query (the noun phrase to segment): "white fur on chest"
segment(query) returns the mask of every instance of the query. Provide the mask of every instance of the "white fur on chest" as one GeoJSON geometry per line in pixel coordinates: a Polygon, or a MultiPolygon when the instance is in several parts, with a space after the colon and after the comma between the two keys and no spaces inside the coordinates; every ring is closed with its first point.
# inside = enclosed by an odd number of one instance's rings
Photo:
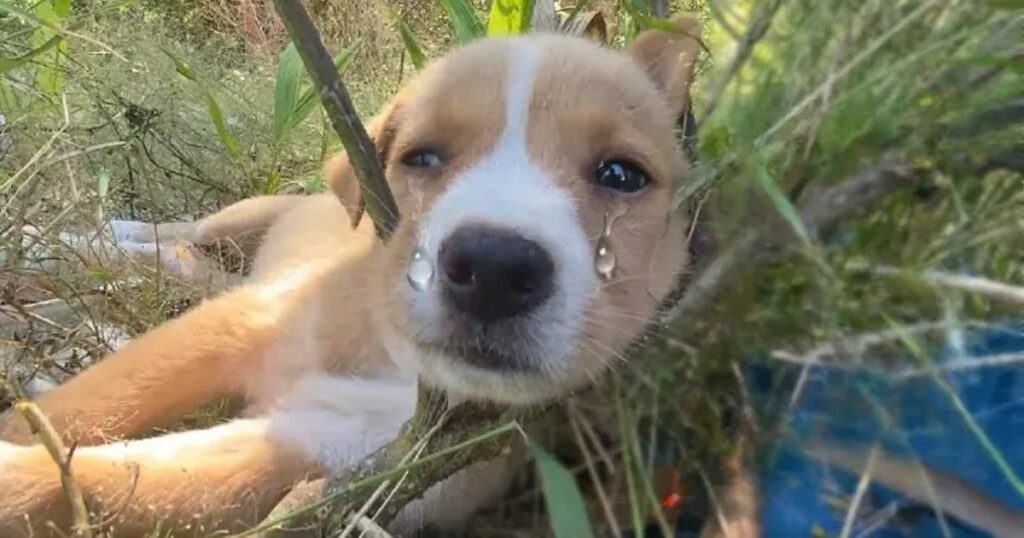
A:
{"type": "Polygon", "coordinates": [[[338,469],[354,463],[386,443],[397,437],[403,424],[412,417],[416,402],[416,378],[391,377],[371,379],[327,376],[321,373],[312,373],[296,381],[290,393],[279,400],[270,414],[270,434],[290,445],[299,447],[313,460],[328,469],[338,469]]]}

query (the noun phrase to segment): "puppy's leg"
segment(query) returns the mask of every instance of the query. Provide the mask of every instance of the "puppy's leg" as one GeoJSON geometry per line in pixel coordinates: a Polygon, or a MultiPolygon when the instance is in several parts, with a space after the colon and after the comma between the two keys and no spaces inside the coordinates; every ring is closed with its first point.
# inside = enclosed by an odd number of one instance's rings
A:
{"type": "MultiPolygon", "coordinates": [[[[301,308],[308,293],[315,289],[320,273],[307,267],[267,283],[248,285],[201,304],[193,310],[150,331],[56,389],[44,395],[36,402],[68,444],[88,445],[133,435],[170,422],[183,414],[219,397],[241,393],[250,376],[259,375],[262,359],[269,348],[290,332],[302,329],[292,326],[292,316],[301,308]]],[[[0,416],[0,438],[20,443],[32,442],[32,436],[23,420],[10,412],[0,416]]]]}
{"type": "Polygon", "coordinates": [[[175,222],[161,223],[154,225],[124,221],[118,221],[111,224],[117,237],[130,242],[147,243],[181,240],[200,246],[213,246],[219,243],[226,243],[238,249],[246,256],[254,255],[266,231],[282,214],[295,208],[308,197],[301,195],[276,195],[248,198],[235,203],[215,213],[193,222],[175,222]]]}
{"type": "MultiPolygon", "coordinates": [[[[281,443],[270,433],[268,420],[253,419],[235,421],[212,429],[173,434],[145,440],[79,448],[71,457],[72,474],[82,490],[93,523],[108,523],[114,536],[141,536],[158,526],[177,531],[174,536],[206,536],[215,530],[237,531],[251,526],[261,520],[296,481],[319,474],[318,467],[301,453],[281,443]]],[[[50,520],[66,531],[70,522],[69,502],[62,491],[58,469],[42,446],[21,447],[0,442],[0,537],[49,536],[45,523],[50,520]]]]}

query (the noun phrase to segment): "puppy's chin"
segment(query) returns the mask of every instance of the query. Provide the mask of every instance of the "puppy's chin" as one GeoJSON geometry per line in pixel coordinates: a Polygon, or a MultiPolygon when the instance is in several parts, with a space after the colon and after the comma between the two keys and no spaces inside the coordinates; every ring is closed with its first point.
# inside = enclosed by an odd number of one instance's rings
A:
{"type": "Polygon", "coordinates": [[[428,384],[446,391],[458,399],[488,401],[496,403],[518,405],[539,404],[564,396],[584,385],[596,375],[590,364],[573,364],[577,362],[590,363],[574,357],[565,357],[560,368],[554,368],[546,362],[536,366],[493,352],[473,353],[473,349],[466,348],[459,350],[446,346],[417,343],[394,324],[392,319],[380,309],[375,309],[376,329],[391,359],[403,370],[421,376],[428,384]]]}
{"type": "Polygon", "coordinates": [[[518,405],[541,404],[565,395],[583,384],[583,380],[557,379],[539,369],[519,367],[490,368],[492,361],[506,357],[467,355],[468,350],[455,354],[433,347],[421,348],[424,353],[420,359],[420,373],[428,383],[465,399],[489,401],[498,403],[518,405]]]}

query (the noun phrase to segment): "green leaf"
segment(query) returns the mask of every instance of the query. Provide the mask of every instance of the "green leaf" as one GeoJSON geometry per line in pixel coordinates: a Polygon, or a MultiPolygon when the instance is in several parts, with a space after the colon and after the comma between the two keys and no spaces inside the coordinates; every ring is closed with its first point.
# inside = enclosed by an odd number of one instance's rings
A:
{"type": "Polygon", "coordinates": [[[184,62],[165,49],[161,49],[163,53],[171,59],[175,65],[176,72],[185,78],[193,82],[199,82],[198,77],[194,70],[184,62]]]}
{"type": "Polygon", "coordinates": [[[242,163],[242,153],[236,138],[227,125],[221,108],[214,94],[193,69],[184,62],[165,49],[160,50],[174,62],[176,72],[180,75],[199,86],[207,100],[208,114],[221,143],[236,160],[242,163]]]}
{"type": "Polygon", "coordinates": [[[275,138],[280,139],[284,138],[293,122],[293,115],[299,104],[299,94],[302,78],[305,73],[301,58],[293,42],[290,42],[281,54],[275,84],[274,113],[274,120],[275,138]]]}
{"type": "Polygon", "coordinates": [[[624,5],[625,9],[630,12],[631,15],[640,15],[643,17],[649,17],[652,15],[652,11],[651,7],[646,0],[625,0],[624,5]]]}
{"type": "Polygon", "coordinates": [[[45,26],[50,26],[51,24],[41,19],[27,10],[16,6],[5,0],[0,0],[0,12],[4,12],[19,18],[28,23],[45,26]]]}
{"type": "Polygon", "coordinates": [[[242,154],[236,139],[227,126],[222,113],[221,109],[212,92],[207,91],[206,94],[210,119],[214,125],[219,138],[221,142],[233,157],[238,160],[242,160],[242,154]]]}
{"type": "Polygon", "coordinates": [[[282,186],[280,171],[276,170],[267,178],[263,186],[262,194],[267,195],[274,195],[279,193],[282,186]]]}
{"type": "MultiPolygon", "coordinates": [[[[282,53],[275,85],[274,119],[275,137],[279,142],[285,138],[312,113],[320,102],[315,88],[310,81],[297,50],[291,42],[282,53]]],[[[339,73],[344,73],[361,42],[357,41],[334,56],[334,64],[339,73]]]]}
{"type": "MultiPolygon", "coordinates": [[[[304,88],[295,107],[292,112],[290,121],[286,126],[286,134],[295,128],[305,120],[320,103],[316,89],[310,82],[304,88]]],[[[359,40],[348,47],[344,48],[337,54],[333,58],[334,64],[339,74],[344,73],[350,63],[360,44],[359,40]]]]}
{"type": "Polygon", "coordinates": [[[811,244],[811,239],[803,220],[796,208],[786,195],[779,187],[774,178],[771,176],[766,167],[762,166],[757,174],[757,179],[759,184],[769,197],[776,209],[791,226],[795,232],[805,244],[811,244]]]}
{"type": "Polygon", "coordinates": [[[36,57],[43,54],[58,45],[63,41],[64,37],[58,35],[52,37],[42,45],[21,56],[9,59],[0,59],[0,74],[1,74],[21,66],[27,63],[36,57]]]}
{"type": "Polygon", "coordinates": [[[487,31],[487,36],[505,36],[522,34],[529,30],[533,12],[535,0],[493,0],[488,20],[487,31]]]}
{"type": "MultiPolygon", "coordinates": [[[[35,11],[36,15],[45,25],[37,29],[32,37],[32,47],[43,48],[59,34],[55,28],[69,16],[71,7],[69,0],[48,0],[37,3],[35,11]]],[[[63,89],[65,77],[60,67],[62,56],[68,52],[68,44],[62,40],[56,43],[51,62],[41,63],[38,67],[35,74],[36,88],[45,94],[54,97],[60,94],[63,89]]]]}
{"type": "Polygon", "coordinates": [[[426,62],[426,57],[415,35],[404,19],[398,19],[397,23],[400,35],[404,46],[414,67],[418,70],[422,69],[426,62]]]}
{"type": "Polygon", "coordinates": [[[67,18],[70,14],[71,8],[71,0],[53,0],[53,8],[58,18],[62,20],[67,18]]]}
{"type": "Polygon", "coordinates": [[[589,516],[578,486],[572,474],[552,455],[530,441],[531,452],[536,462],[538,472],[541,478],[545,501],[555,538],[585,538],[594,536],[589,516]]]}
{"type": "Polygon", "coordinates": [[[440,0],[442,4],[448,12],[457,40],[461,43],[466,43],[484,36],[485,32],[484,28],[473,8],[467,0],[440,0]]]}

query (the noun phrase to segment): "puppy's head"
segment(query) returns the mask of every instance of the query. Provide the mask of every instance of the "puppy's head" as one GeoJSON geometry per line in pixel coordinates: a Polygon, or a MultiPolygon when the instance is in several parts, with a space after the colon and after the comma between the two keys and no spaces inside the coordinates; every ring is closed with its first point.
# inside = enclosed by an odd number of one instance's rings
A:
{"type": "MultiPolygon", "coordinates": [[[[674,19],[681,32],[649,31],[638,38],[626,53],[609,50],[585,39],[548,35],[482,40],[461,48],[430,66],[369,124],[403,219],[385,250],[379,273],[372,276],[378,295],[374,310],[385,344],[395,359],[415,366],[429,381],[467,397],[509,402],[531,402],[556,396],[589,381],[616,359],[644,327],[686,263],[686,219],[671,203],[678,180],[686,175],[686,164],[674,132],[675,121],[685,107],[696,57],[699,28],[693,18],[674,19]]],[[[360,213],[357,186],[342,158],[328,169],[329,182],[358,223],[360,213]]]]}

